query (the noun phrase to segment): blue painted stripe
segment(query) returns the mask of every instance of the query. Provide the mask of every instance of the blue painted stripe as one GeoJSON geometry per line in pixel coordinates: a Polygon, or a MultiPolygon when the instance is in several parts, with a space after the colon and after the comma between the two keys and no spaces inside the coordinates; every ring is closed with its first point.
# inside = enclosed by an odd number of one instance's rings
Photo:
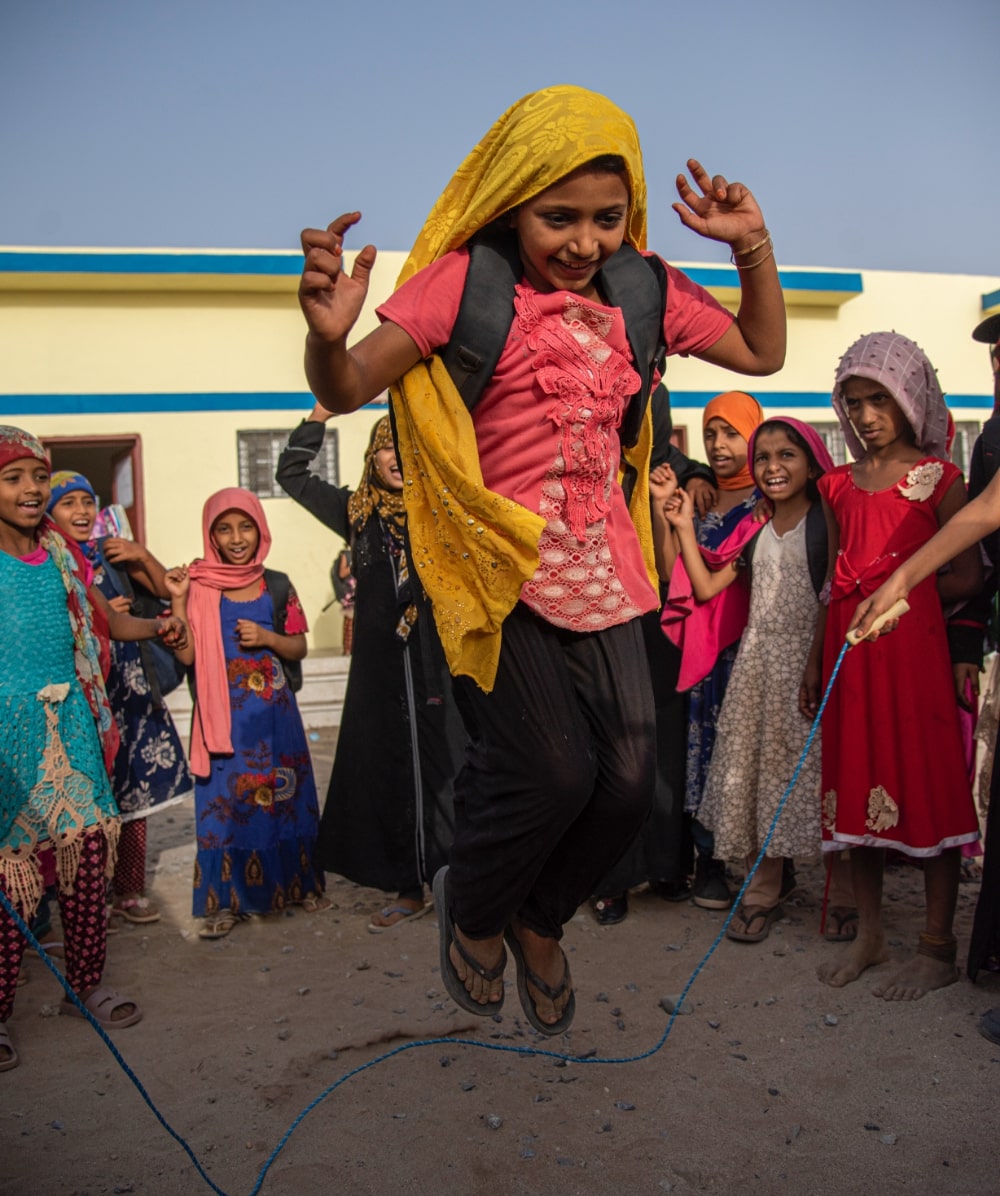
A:
{"type": "MultiPolygon", "coordinates": [[[[779,270],[779,279],[784,292],[820,292],[844,294],[859,294],[863,292],[862,274],[856,272],[836,273],[809,270],[789,272],[779,270]]],[[[684,273],[694,281],[707,288],[726,288],[740,290],[739,274],[735,268],[723,267],[684,267],[684,273]]]]}
{"type": "Polygon", "coordinates": [[[981,301],[981,307],[984,312],[996,307],[1000,305],[1000,289],[983,295],[981,301]]]}
{"type": "Polygon", "coordinates": [[[0,273],[42,273],[152,275],[250,275],[295,276],[301,273],[303,258],[301,254],[222,254],[131,252],[117,254],[92,252],[63,252],[45,253],[13,251],[0,253],[0,273]]]}
{"type": "MultiPolygon", "coordinates": [[[[831,403],[830,392],[771,392],[754,390],[755,397],[770,411],[804,409],[827,409],[831,420],[836,419],[831,403]]],[[[719,392],[688,392],[670,390],[671,408],[693,408],[702,409],[719,392]]],[[[994,400],[992,395],[946,395],[948,406],[953,409],[992,409],[994,400]]]]}
{"type": "MultiPolygon", "coordinates": [[[[297,276],[301,271],[303,259],[300,253],[260,253],[242,254],[183,252],[179,253],[147,252],[109,253],[83,250],[45,253],[34,251],[0,251],[0,273],[41,273],[152,275],[250,275],[297,276]]],[[[863,291],[862,274],[804,270],[779,274],[783,288],[788,291],[827,292],[857,294],[863,291]]],[[[739,273],[732,267],[690,267],[684,272],[702,286],[739,289],[739,273]]]]}
{"type": "MultiPolygon", "coordinates": [[[[0,416],[85,415],[109,414],[230,411],[237,412],[273,410],[306,412],[311,409],[315,401],[309,392],[218,392],[212,393],[155,394],[45,395],[0,395],[0,416]]],[[[824,409],[834,419],[829,392],[770,392],[757,390],[756,397],[771,411],[805,409],[824,409]]],[[[717,392],[671,391],[671,406],[676,409],[702,409],[717,392]]],[[[954,409],[992,409],[993,395],[976,395],[947,395],[948,406],[954,409]]],[[[374,409],[385,409],[385,403],[379,401],[366,405],[374,409]]]]}
{"type": "Polygon", "coordinates": [[[188,393],[184,394],[12,395],[0,396],[0,415],[82,415],[140,413],[282,410],[309,411],[316,402],[310,392],[262,392],[258,393],[188,393]]]}

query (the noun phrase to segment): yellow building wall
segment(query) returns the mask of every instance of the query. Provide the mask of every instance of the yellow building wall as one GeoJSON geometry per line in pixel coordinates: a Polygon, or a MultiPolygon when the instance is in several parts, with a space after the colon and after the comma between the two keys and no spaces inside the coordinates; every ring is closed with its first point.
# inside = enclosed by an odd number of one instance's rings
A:
{"type": "MultiPolygon", "coordinates": [[[[295,297],[299,254],[247,255],[248,273],[147,274],[5,268],[25,254],[44,263],[46,254],[81,255],[144,254],[169,265],[173,254],[210,260],[203,251],[0,250],[0,422],[19,424],[44,437],[135,434],[141,436],[147,543],[167,565],[188,560],[201,552],[200,516],[204,499],[218,488],[238,484],[237,431],[292,428],[311,408],[302,368],[304,325],[295,297]],[[81,395],[81,413],[38,413],[50,399],[81,395]],[[121,411],[86,411],[87,397],[121,396],[121,411]],[[260,255],[287,267],[286,274],[265,277],[251,268],[260,255]],[[144,396],[180,396],[169,411],[141,410],[144,396]],[[222,395],[232,406],[243,395],[254,397],[245,409],[210,410],[222,395]]],[[[983,317],[983,297],[1000,289],[999,278],[860,271],[861,291],[831,298],[819,289],[799,295],[788,291],[789,341],[786,367],[770,379],[741,378],[693,359],[670,358],[666,380],[675,398],[674,423],[687,428],[692,455],[700,452],[700,410],[705,397],[724,389],[743,388],[757,395],[771,415],[783,410],[814,422],[833,420],[828,398],[838,357],[859,334],[892,327],[917,340],[935,363],[945,393],[972,401],[952,405],[956,420],[984,420],[992,388],[986,348],[971,341],[971,330],[983,317]]],[[[321,610],[332,597],[327,571],[341,541],[287,498],[264,500],[274,542],[269,564],[291,574],[311,622],[313,647],[334,648],[340,644],[340,609],[321,610]]],[[[382,411],[375,407],[337,419],[341,484],[356,484],[370,427],[382,411]]],[[[373,272],[369,299],[356,331],[360,337],[376,325],[375,306],[390,294],[405,254],[381,253],[373,272]]],[[[693,273],[719,269],[700,263],[680,264],[693,273]]],[[[842,272],[805,272],[811,278],[829,280],[842,272]]],[[[731,288],[715,288],[724,301],[734,296],[731,288]]]]}

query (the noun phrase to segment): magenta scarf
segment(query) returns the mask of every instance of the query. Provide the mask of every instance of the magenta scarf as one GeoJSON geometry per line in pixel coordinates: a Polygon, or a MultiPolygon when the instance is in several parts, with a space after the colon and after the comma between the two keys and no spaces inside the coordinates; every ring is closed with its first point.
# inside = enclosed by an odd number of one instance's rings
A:
{"type": "Polygon", "coordinates": [[[195,653],[196,700],[192,720],[190,764],[194,775],[204,777],[210,775],[210,754],[232,755],[231,718],[227,669],[221,631],[220,605],[222,592],[244,588],[263,576],[265,560],[272,542],[265,514],[259,500],[247,490],[233,487],[221,490],[206,500],[202,520],[204,558],[193,561],[189,569],[191,581],[187,610],[195,653]],[[236,510],[250,517],[257,526],[261,539],[254,560],[246,565],[231,565],[224,562],[212,540],[211,529],[216,520],[228,510],[236,510]]]}

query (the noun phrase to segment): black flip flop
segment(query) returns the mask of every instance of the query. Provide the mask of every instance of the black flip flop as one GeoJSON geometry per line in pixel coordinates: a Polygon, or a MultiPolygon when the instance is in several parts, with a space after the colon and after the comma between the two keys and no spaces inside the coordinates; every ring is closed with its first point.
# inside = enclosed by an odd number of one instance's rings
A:
{"type": "Polygon", "coordinates": [[[571,991],[568,1001],[559,1020],[554,1023],[546,1023],[539,1017],[527,986],[528,982],[553,1002],[559,998],[571,983],[569,964],[564,955],[564,975],[559,985],[554,989],[527,967],[521,944],[509,925],[505,931],[505,939],[516,961],[518,994],[525,1016],[535,1029],[546,1036],[556,1036],[569,1029],[575,1014],[575,993],[571,991]]]}
{"type": "Polygon", "coordinates": [[[507,961],[507,954],[505,949],[496,968],[487,969],[467,952],[455,934],[447,900],[446,879],[448,869],[445,865],[435,875],[432,887],[434,902],[439,921],[440,967],[441,976],[452,1000],[464,1010],[479,1016],[491,1016],[502,1008],[504,998],[502,993],[499,1000],[482,1004],[474,1000],[455,970],[450,955],[450,948],[453,943],[464,963],[485,981],[491,982],[503,976],[507,961]]]}

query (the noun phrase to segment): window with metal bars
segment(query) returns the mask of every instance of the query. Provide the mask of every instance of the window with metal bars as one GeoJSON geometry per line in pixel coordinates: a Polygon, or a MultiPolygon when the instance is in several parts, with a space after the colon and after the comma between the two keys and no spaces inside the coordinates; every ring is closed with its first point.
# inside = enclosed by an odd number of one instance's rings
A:
{"type": "MultiPolygon", "coordinates": [[[[287,444],[291,429],[256,430],[238,431],[237,436],[239,484],[260,498],[281,498],[286,496],[274,477],[280,454],[287,444]]],[[[333,485],[339,485],[338,436],[336,428],[328,426],[321,449],[310,465],[310,471],[333,485]]]]}

